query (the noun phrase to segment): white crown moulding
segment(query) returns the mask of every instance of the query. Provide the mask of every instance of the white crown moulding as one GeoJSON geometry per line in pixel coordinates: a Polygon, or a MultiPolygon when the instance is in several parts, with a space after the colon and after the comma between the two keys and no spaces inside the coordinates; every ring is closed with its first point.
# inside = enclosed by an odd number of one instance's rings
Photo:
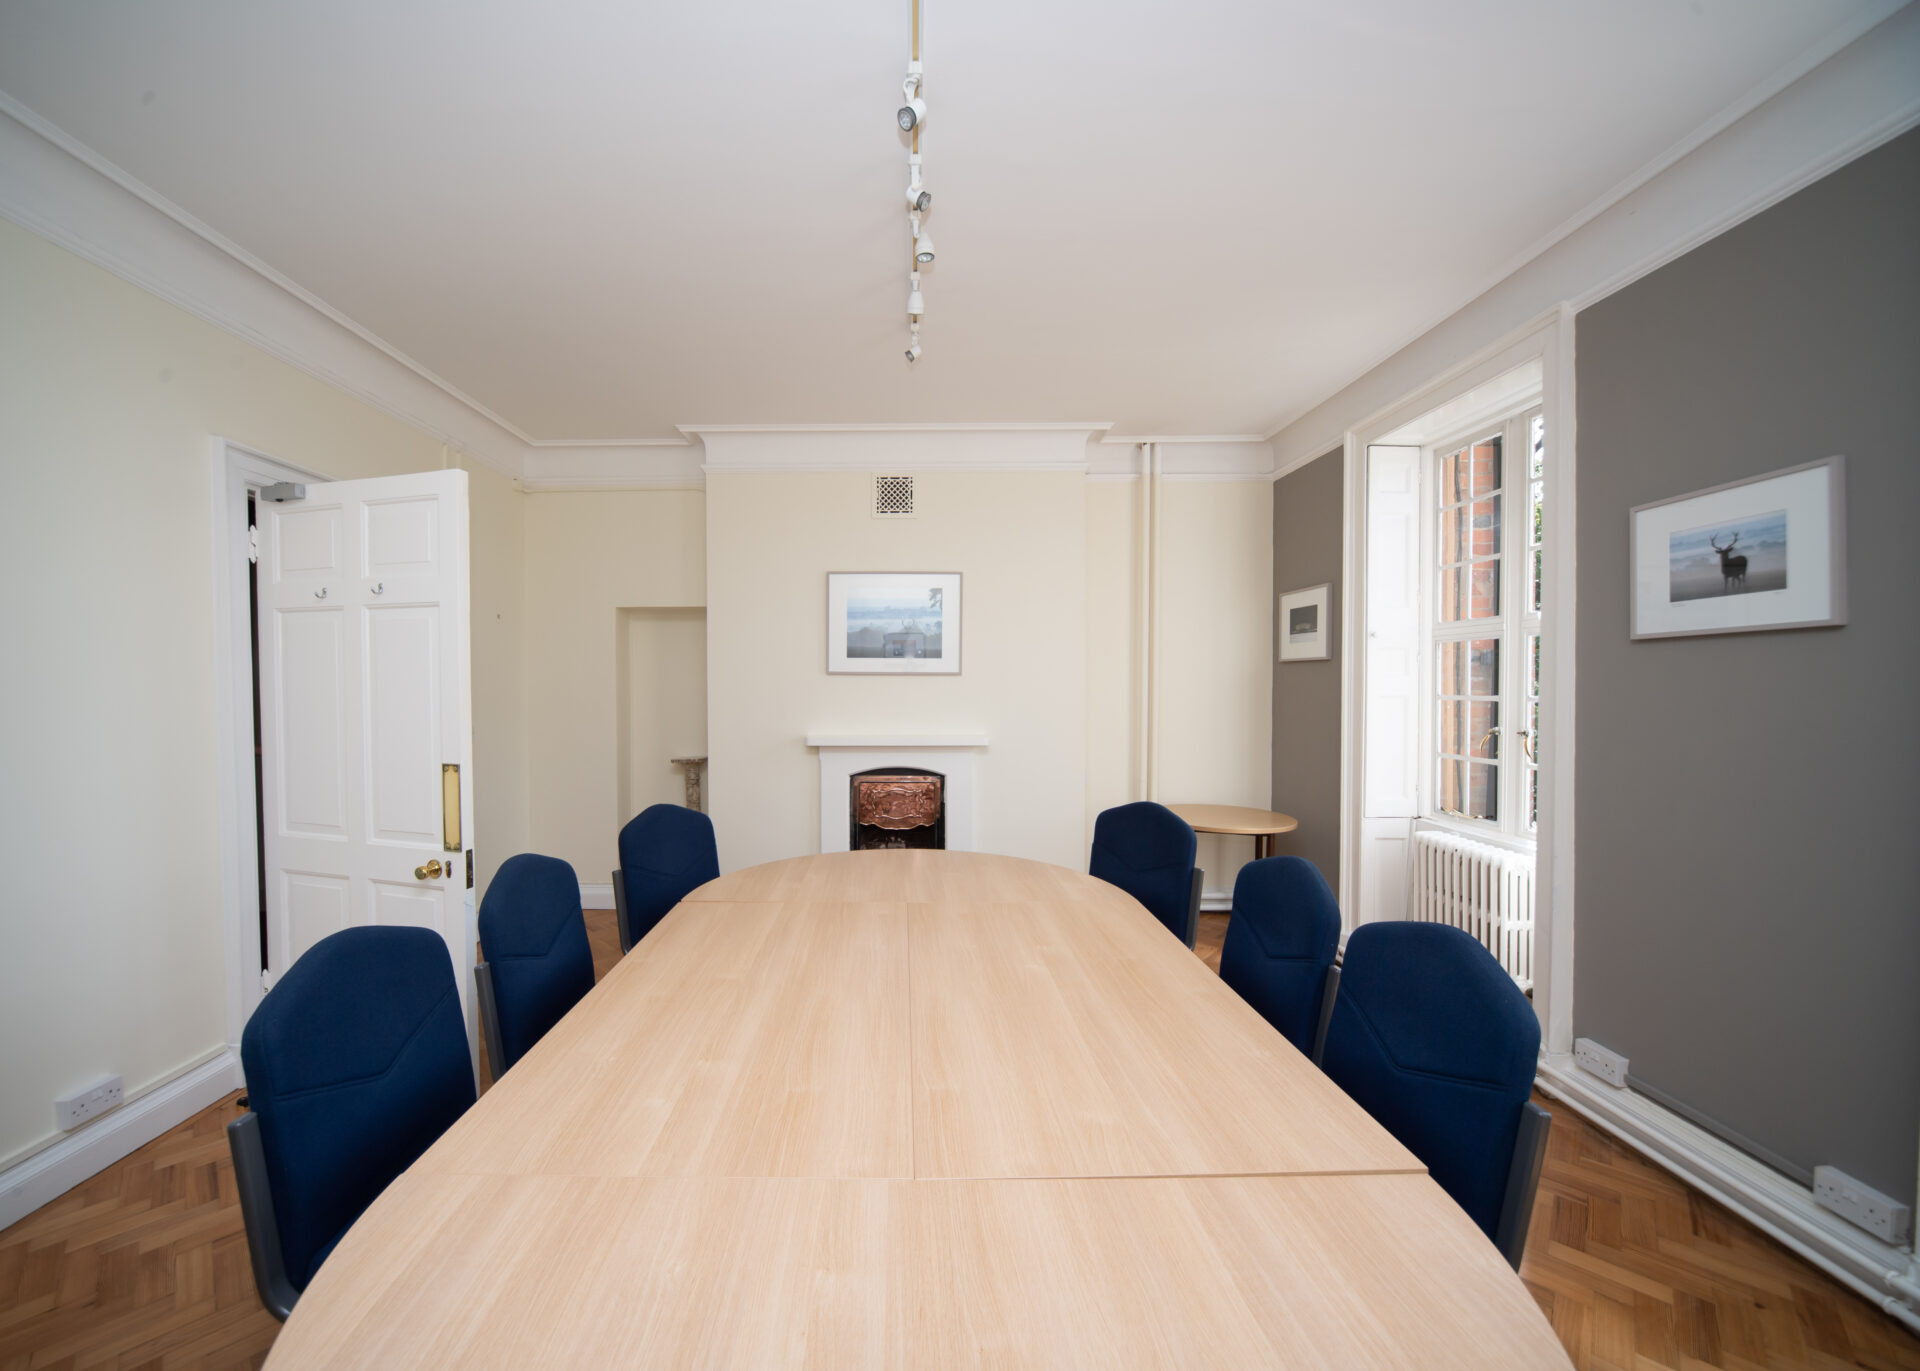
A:
{"type": "Polygon", "coordinates": [[[0,215],[205,321],[509,476],[518,477],[530,441],[525,434],[8,95],[0,95],[0,215]]]}
{"type": "Polygon", "coordinates": [[[1255,435],[1191,435],[1187,436],[1104,439],[1094,450],[1087,474],[1092,481],[1133,481],[1145,474],[1146,462],[1145,444],[1152,443],[1159,458],[1162,478],[1169,481],[1225,481],[1270,482],[1274,476],[1274,459],[1272,445],[1255,435]]]}
{"type": "Polygon", "coordinates": [[[1487,277],[1454,306],[1387,348],[1319,402],[1298,407],[1268,432],[1282,473],[1340,445],[1345,435],[1430,380],[1565,302],[1583,310],[1920,123],[1913,72],[1920,69],[1920,8],[1901,0],[1873,0],[1814,45],[1487,277]]]}
{"type": "Polygon", "coordinates": [[[1111,428],[1110,423],[797,425],[685,425],[682,432],[699,437],[705,448],[706,474],[880,471],[1086,472],[1089,440],[1111,428]]]}

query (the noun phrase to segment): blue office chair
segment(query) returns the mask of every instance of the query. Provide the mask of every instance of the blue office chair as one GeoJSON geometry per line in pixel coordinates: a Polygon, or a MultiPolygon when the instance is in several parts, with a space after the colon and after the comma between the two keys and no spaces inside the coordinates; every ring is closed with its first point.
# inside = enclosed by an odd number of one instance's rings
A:
{"type": "Polygon", "coordinates": [[[1104,810],[1096,817],[1089,874],[1119,887],[1135,898],[1191,949],[1195,943],[1203,872],[1195,866],[1196,838],[1191,827],[1165,806],[1145,800],[1104,810]]]}
{"type": "Polygon", "coordinates": [[[1462,929],[1412,921],[1364,924],[1350,935],[1320,1058],[1324,1071],[1417,1157],[1518,1271],[1545,1154],[1551,1115],[1530,1100],[1540,1039],[1539,1023],[1528,1000],[1489,952],[1462,929]]]}
{"type": "Polygon", "coordinates": [[[650,931],[666,913],[695,888],[719,876],[717,848],[712,821],[701,812],[670,804],[656,804],[643,811],[623,828],[617,841],[621,865],[613,874],[619,932],[623,954],[650,931]]]}
{"type": "Polygon", "coordinates": [[[244,1030],[240,1049],[251,1111],[227,1126],[256,1285],[265,1308],[282,1320],[346,1231],[387,1185],[416,1160],[476,1100],[473,1068],[449,951],[437,933],[416,927],[358,925],[320,940],[287,971],[259,1005],[244,1030]]]}
{"type": "Polygon", "coordinates": [[[1312,1051],[1327,994],[1340,934],[1340,912],[1334,895],[1314,864],[1295,855],[1254,860],[1241,868],[1234,887],[1231,916],[1222,951],[1220,977],[1304,1054],[1312,1051]]]}
{"type": "Polygon", "coordinates": [[[479,910],[478,923],[483,956],[475,970],[479,1012],[494,1079],[498,1079],[594,986],[593,960],[583,917],[578,879],[570,865],[561,859],[525,853],[508,858],[495,874],[479,910]]]}

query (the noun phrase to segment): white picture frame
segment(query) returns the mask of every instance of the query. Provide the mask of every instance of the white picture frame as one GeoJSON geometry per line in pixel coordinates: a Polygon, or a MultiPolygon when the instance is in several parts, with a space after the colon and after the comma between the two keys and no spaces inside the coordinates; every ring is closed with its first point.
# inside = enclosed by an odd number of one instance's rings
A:
{"type": "Polygon", "coordinates": [[[1331,655],[1330,608],[1331,582],[1283,593],[1279,598],[1276,621],[1277,659],[1282,662],[1328,660],[1331,655]]]}
{"type": "Polygon", "coordinates": [[[1631,639],[1644,639],[1839,626],[1846,624],[1844,457],[1835,456],[1638,506],[1630,511],[1631,639]]]}
{"type": "Polygon", "coordinates": [[[832,674],[960,674],[962,638],[962,574],[958,572],[830,572],[827,576],[827,673],[832,674]]]}

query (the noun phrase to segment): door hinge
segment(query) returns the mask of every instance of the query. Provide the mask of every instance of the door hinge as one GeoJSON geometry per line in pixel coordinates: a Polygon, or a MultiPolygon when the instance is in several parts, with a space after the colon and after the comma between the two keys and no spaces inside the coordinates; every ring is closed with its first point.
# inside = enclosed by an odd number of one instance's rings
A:
{"type": "Polygon", "coordinates": [[[250,564],[257,564],[259,557],[259,538],[257,526],[250,524],[248,530],[249,549],[248,558],[250,564]]]}

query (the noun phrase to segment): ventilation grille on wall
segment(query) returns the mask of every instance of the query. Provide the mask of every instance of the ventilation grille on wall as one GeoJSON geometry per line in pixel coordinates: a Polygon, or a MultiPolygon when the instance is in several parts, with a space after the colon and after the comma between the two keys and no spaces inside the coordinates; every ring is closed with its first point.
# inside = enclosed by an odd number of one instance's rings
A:
{"type": "Polygon", "coordinates": [[[912,518],[915,514],[914,477],[910,475],[875,475],[873,479],[872,500],[872,513],[874,518],[912,518]]]}

